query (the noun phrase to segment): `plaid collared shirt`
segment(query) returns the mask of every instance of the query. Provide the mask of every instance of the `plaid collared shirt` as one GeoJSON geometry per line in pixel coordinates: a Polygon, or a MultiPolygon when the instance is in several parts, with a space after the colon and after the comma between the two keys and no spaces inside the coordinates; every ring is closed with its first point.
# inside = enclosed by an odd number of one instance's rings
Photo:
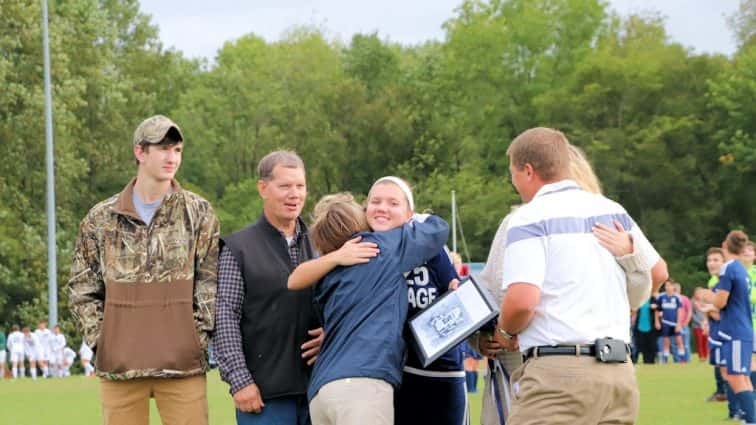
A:
{"type": "Polygon", "coordinates": [[[287,247],[292,264],[295,268],[299,265],[301,261],[300,250],[298,244],[299,241],[302,236],[301,227],[299,221],[297,220],[293,237],[290,243],[288,242],[287,237],[284,232],[280,232],[285,241],[287,241],[288,246],[287,247]]]}
{"type": "MultiPolygon", "coordinates": [[[[230,393],[233,394],[255,382],[246,364],[243,349],[241,330],[240,326],[244,299],[244,282],[241,269],[236,259],[228,248],[224,246],[221,250],[218,268],[218,284],[216,313],[216,327],[212,346],[214,359],[218,362],[222,379],[230,385],[230,393]]],[[[301,262],[301,253],[297,243],[303,235],[298,219],[291,244],[286,241],[286,235],[281,232],[288,249],[289,255],[294,267],[298,266],[301,262]]]]}

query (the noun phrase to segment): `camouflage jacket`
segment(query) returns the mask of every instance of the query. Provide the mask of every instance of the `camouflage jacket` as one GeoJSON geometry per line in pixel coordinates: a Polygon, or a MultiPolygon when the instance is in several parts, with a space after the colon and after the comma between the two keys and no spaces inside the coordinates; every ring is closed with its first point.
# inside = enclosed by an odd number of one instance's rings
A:
{"type": "Polygon", "coordinates": [[[71,275],[67,288],[71,312],[82,328],[85,341],[96,350],[97,375],[112,380],[132,379],[142,377],[176,377],[203,374],[207,369],[207,348],[214,326],[217,274],[219,222],[209,202],[194,193],[182,189],[176,180],[172,182],[173,191],[165,197],[149,225],[145,224],[136,212],[133,202],[134,179],[117,195],[94,206],[82,222],[76,243],[71,275]]]}

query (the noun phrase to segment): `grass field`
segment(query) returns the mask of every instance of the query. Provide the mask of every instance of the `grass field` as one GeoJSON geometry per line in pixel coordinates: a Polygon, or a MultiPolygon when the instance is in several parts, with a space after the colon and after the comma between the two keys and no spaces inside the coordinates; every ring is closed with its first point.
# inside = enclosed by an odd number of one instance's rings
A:
{"type": "MultiPolygon", "coordinates": [[[[735,424],[726,419],[726,403],[705,403],[704,399],[713,391],[713,374],[710,366],[696,363],[681,364],[638,366],[637,370],[641,393],[641,411],[638,423],[642,425],[716,425],[735,424]]],[[[101,423],[98,390],[98,379],[78,377],[33,381],[26,379],[14,381],[8,380],[0,381],[0,401],[3,407],[0,416],[0,424],[17,425],[85,425],[101,423]]],[[[210,425],[234,425],[233,402],[228,394],[226,384],[221,381],[217,371],[213,371],[208,377],[208,393],[210,409],[210,425]]],[[[474,393],[471,397],[473,424],[479,424],[480,396],[474,393]]],[[[150,424],[161,424],[153,403],[150,424]]]]}

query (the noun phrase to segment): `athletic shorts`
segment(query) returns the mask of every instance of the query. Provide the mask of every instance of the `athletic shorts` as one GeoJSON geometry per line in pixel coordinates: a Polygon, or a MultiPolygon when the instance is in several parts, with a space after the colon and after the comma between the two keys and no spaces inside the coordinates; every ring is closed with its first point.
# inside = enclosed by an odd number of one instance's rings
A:
{"type": "Polygon", "coordinates": [[[751,371],[751,355],[753,346],[753,342],[749,341],[732,339],[731,341],[724,341],[722,347],[722,356],[727,364],[727,373],[735,375],[750,375],[751,371]]]}
{"type": "MultiPolygon", "coordinates": [[[[0,350],[0,364],[4,365],[6,361],[7,357],[7,352],[5,349],[1,349],[3,350],[0,350]]],[[[1,377],[0,377],[1,380],[3,378],[1,377]]]]}
{"type": "Polygon", "coordinates": [[[38,350],[37,353],[37,360],[40,361],[49,361],[50,359],[50,351],[48,350],[38,350]]]}
{"type": "Polygon", "coordinates": [[[721,343],[718,341],[712,341],[710,338],[708,342],[710,350],[709,353],[709,364],[713,366],[724,366],[723,360],[721,352],[721,343]]]}
{"type": "Polygon", "coordinates": [[[24,352],[22,351],[12,351],[10,354],[10,362],[15,363],[19,363],[23,362],[24,358],[24,352]]]}
{"type": "Polygon", "coordinates": [[[36,350],[25,350],[24,355],[25,353],[25,357],[30,361],[34,361],[35,362],[39,359],[39,355],[36,350]]]}
{"type": "Polygon", "coordinates": [[[662,324],[661,335],[664,337],[668,337],[680,335],[680,333],[676,331],[676,326],[672,326],[664,324],[662,324]]]}

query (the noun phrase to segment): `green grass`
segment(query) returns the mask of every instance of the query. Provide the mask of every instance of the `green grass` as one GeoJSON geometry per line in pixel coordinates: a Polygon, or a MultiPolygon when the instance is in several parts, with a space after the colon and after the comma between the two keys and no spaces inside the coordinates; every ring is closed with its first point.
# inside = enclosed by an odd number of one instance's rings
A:
{"type": "MultiPolygon", "coordinates": [[[[727,413],[726,403],[705,403],[704,399],[713,391],[713,373],[710,366],[696,362],[691,364],[649,365],[638,365],[637,370],[641,393],[641,411],[638,423],[642,425],[676,425],[681,424],[712,425],[731,425],[735,423],[724,419],[727,413]]],[[[98,384],[98,379],[85,378],[78,376],[72,378],[34,381],[27,379],[13,381],[9,380],[0,381],[0,398],[3,406],[0,423],[18,425],[85,425],[101,423],[98,384]]],[[[226,384],[221,381],[216,370],[209,374],[208,391],[210,410],[210,425],[235,425],[233,403],[228,393],[226,384]]],[[[470,396],[473,424],[477,424],[480,413],[480,394],[470,396]]],[[[153,401],[150,424],[161,424],[153,401]]]]}

